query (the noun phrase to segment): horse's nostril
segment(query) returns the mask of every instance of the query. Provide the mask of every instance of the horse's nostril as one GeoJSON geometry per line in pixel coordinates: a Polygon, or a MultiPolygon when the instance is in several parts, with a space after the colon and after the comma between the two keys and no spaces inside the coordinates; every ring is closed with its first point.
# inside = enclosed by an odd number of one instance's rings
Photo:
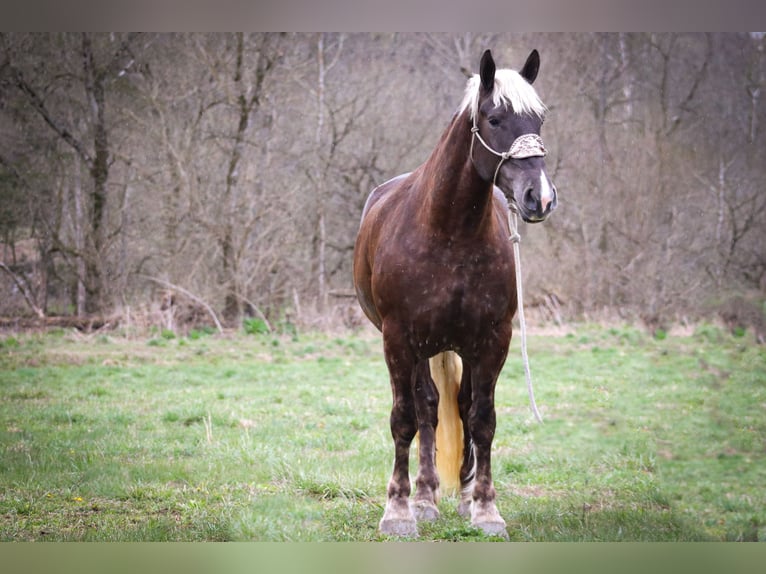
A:
{"type": "Polygon", "coordinates": [[[524,192],[523,197],[523,201],[525,208],[531,211],[535,211],[538,209],[539,203],[538,199],[534,197],[534,188],[530,187],[524,192]]]}
{"type": "Polygon", "coordinates": [[[557,196],[557,192],[555,186],[553,186],[553,192],[551,201],[548,207],[548,211],[552,212],[557,207],[558,203],[557,196]]]}

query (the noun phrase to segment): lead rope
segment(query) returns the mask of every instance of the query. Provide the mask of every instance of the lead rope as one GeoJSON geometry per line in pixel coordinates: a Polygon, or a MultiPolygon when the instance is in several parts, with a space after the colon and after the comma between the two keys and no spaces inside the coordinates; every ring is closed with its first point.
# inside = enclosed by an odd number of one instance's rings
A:
{"type": "Polygon", "coordinates": [[[508,213],[508,218],[509,228],[511,232],[509,239],[513,244],[515,266],[518,310],[521,333],[521,349],[527,387],[531,408],[535,417],[538,422],[542,423],[543,419],[537,407],[534,395],[533,387],[527,351],[526,336],[526,323],[524,314],[523,303],[522,277],[520,261],[520,236],[517,229],[517,217],[515,209],[511,208],[508,213]]]}

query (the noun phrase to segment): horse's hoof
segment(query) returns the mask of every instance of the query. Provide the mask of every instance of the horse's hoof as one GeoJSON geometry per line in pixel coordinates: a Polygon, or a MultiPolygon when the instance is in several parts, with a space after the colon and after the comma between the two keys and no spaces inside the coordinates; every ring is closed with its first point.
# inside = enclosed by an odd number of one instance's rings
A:
{"type": "Polygon", "coordinates": [[[461,500],[458,506],[457,511],[460,517],[469,518],[471,515],[471,499],[468,500],[461,500]]]}
{"type": "Polygon", "coordinates": [[[415,501],[412,506],[416,518],[419,523],[424,521],[428,522],[437,520],[440,515],[438,508],[432,502],[426,501],[415,501]]]}
{"type": "Polygon", "coordinates": [[[472,526],[481,530],[486,535],[500,537],[506,540],[511,540],[507,531],[505,521],[500,522],[486,522],[472,523],[472,526]]]}
{"type": "Polygon", "coordinates": [[[409,537],[414,538],[418,537],[417,522],[412,519],[388,519],[384,517],[380,522],[379,529],[381,533],[388,536],[405,537],[409,537]]]}
{"type": "Polygon", "coordinates": [[[471,507],[471,525],[476,528],[480,529],[483,533],[489,536],[497,536],[509,541],[510,538],[506,529],[506,523],[498,511],[493,501],[482,501],[473,500],[471,507]]]}
{"type": "Polygon", "coordinates": [[[386,507],[382,518],[379,524],[379,530],[383,535],[402,537],[418,537],[417,524],[409,500],[404,497],[396,497],[387,499],[386,507]]]}

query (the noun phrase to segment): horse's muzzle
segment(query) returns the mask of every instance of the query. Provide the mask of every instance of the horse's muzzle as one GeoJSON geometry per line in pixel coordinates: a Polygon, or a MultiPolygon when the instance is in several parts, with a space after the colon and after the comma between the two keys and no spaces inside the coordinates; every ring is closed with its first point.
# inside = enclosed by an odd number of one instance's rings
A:
{"type": "Polygon", "coordinates": [[[521,202],[515,202],[517,208],[522,220],[528,223],[538,223],[546,220],[547,218],[558,206],[557,193],[555,186],[551,183],[545,181],[542,187],[549,187],[541,190],[539,186],[530,186],[523,194],[521,202]]]}

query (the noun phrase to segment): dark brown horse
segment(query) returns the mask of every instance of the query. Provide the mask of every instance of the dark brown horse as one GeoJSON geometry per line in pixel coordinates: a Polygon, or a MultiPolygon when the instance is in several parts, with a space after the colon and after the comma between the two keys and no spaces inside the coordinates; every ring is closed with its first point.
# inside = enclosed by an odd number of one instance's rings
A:
{"type": "Polygon", "coordinates": [[[489,49],[481,58],[480,73],[469,80],[462,104],[426,162],[411,173],[394,178],[373,190],[365,206],[354,252],[354,282],[360,305],[369,319],[381,331],[393,395],[390,424],[395,446],[394,470],[388,485],[386,508],[379,527],[384,535],[417,536],[416,520],[436,520],[440,483],[448,480],[437,461],[437,454],[457,453],[461,496],[458,510],[486,533],[508,537],[504,521],[496,508],[490,456],[495,427],[494,386],[505,361],[512,334],[511,321],[518,307],[509,224],[509,203],[526,222],[541,222],[556,208],[556,191],[544,171],[545,150],[539,135],[545,108],[531,85],[539,70],[538,52],[533,50],[521,71],[497,70],[489,49]],[[419,463],[414,500],[410,504],[409,453],[415,433],[419,434],[419,463]],[[442,444],[442,434],[437,435],[437,424],[460,441],[458,445],[442,444]],[[456,404],[454,422],[444,403],[456,404]]]}

